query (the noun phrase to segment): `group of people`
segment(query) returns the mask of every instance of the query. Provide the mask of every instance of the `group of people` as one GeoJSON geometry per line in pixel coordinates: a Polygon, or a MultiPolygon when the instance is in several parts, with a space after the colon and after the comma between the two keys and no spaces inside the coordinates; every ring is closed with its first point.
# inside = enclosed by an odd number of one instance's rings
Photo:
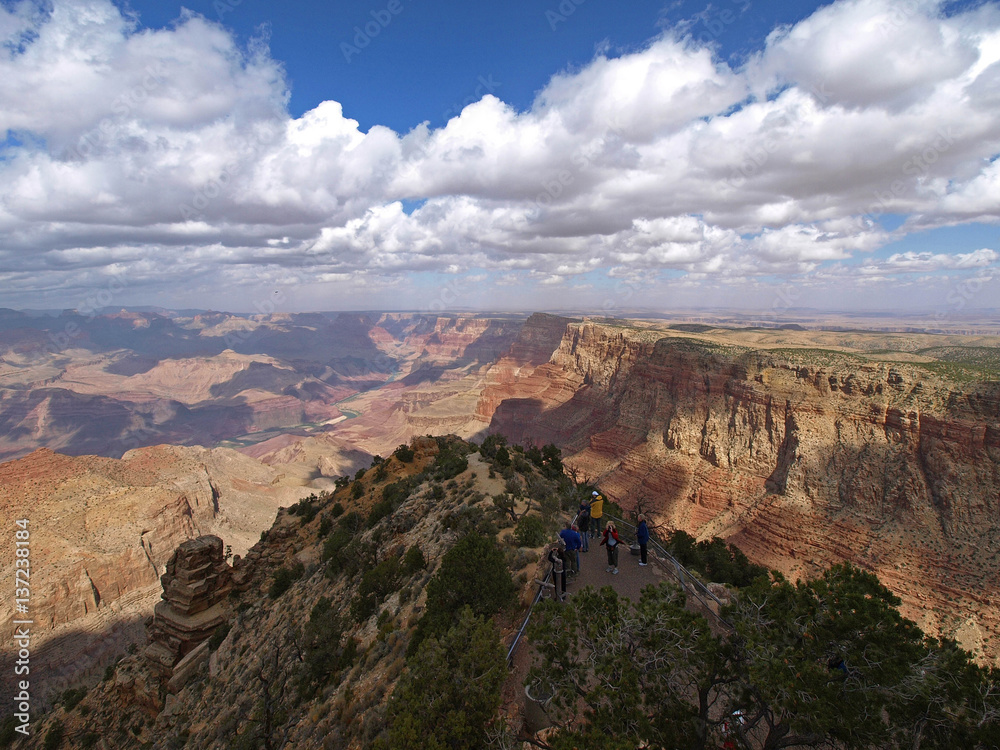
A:
{"type": "MultiPolygon", "coordinates": [[[[558,541],[548,547],[546,558],[552,564],[554,595],[561,601],[565,599],[567,578],[578,574],[580,570],[580,552],[589,552],[589,540],[598,537],[602,538],[598,546],[606,546],[608,564],[605,572],[618,575],[618,558],[621,539],[613,520],[604,525],[603,496],[595,490],[590,499],[581,503],[575,522],[567,522],[564,529],[560,531],[558,541]]],[[[639,514],[636,532],[636,539],[639,546],[640,566],[644,567],[648,565],[647,552],[649,533],[647,523],[643,514],[639,514]]]]}

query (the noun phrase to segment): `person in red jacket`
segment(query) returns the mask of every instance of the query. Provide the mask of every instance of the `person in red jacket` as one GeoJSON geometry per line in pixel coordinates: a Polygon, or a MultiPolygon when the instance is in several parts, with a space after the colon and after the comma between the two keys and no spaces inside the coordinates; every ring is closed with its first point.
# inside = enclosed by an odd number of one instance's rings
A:
{"type": "Polygon", "coordinates": [[[607,549],[608,565],[606,572],[618,573],[618,550],[620,541],[616,527],[614,523],[609,521],[604,531],[600,545],[606,545],[607,549]]]}

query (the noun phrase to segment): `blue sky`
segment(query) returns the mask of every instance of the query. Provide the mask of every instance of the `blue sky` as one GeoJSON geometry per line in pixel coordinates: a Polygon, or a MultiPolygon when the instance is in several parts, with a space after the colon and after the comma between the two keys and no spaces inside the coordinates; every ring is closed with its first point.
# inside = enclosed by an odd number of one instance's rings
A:
{"type": "Polygon", "coordinates": [[[326,99],[337,99],[364,130],[378,123],[403,133],[426,119],[435,128],[486,93],[493,93],[519,110],[526,110],[554,72],[586,66],[599,49],[633,50],[647,43],[662,27],[688,23],[694,37],[718,44],[722,56],[732,59],[759,47],[775,25],[794,22],[809,15],[820,3],[725,0],[709,5],[699,2],[664,3],[641,0],[625,3],[596,0],[560,3],[535,0],[476,3],[452,1],[398,0],[399,13],[386,15],[389,1],[317,3],[298,0],[283,3],[243,0],[234,5],[227,0],[198,0],[194,2],[132,2],[122,6],[135,11],[144,27],[164,27],[174,22],[185,8],[229,26],[243,45],[265,33],[273,56],[285,65],[291,90],[290,113],[297,117],[326,99]],[[363,49],[354,46],[357,29],[376,22],[379,32],[363,49]],[[384,27],[378,19],[392,19],[384,27]]]}
{"type": "Polygon", "coordinates": [[[280,288],[292,309],[587,309],[730,307],[776,315],[790,308],[790,288],[805,307],[919,311],[941,318],[996,305],[1000,198],[1000,13],[996,2],[845,0],[833,3],[583,1],[476,3],[383,0],[321,4],[223,0],[114,4],[108,0],[4,1],[0,6],[0,126],[7,135],[0,147],[0,307],[81,307],[97,296],[112,303],[253,310],[280,288]],[[963,284],[977,291],[956,310],[954,289],[963,284]]]}

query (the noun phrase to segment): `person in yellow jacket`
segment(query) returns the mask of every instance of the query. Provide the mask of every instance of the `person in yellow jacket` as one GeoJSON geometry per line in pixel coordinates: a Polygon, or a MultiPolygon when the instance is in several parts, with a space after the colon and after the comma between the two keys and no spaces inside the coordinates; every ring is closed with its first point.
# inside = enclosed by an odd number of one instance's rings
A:
{"type": "Polygon", "coordinates": [[[591,529],[592,535],[600,536],[602,534],[603,508],[604,499],[602,495],[596,491],[593,491],[590,505],[591,529]]]}

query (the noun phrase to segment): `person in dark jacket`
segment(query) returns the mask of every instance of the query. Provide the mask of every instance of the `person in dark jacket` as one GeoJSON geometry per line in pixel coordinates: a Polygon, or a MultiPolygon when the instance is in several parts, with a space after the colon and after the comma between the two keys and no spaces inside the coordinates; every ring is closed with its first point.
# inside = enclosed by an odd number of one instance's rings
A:
{"type": "Polygon", "coordinates": [[[559,601],[565,601],[566,595],[566,575],[563,555],[561,551],[561,542],[550,545],[548,554],[546,556],[552,567],[552,582],[554,586],[554,598],[559,601]]]}
{"type": "Polygon", "coordinates": [[[589,551],[589,543],[590,507],[588,502],[581,503],[579,513],[577,519],[577,525],[581,538],[581,549],[584,553],[589,551]]]}
{"type": "Polygon", "coordinates": [[[638,524],[636,532],[636,539],[639,545],[640,551],[640,559],[639,566],[647,566],[647,547],[649,539],[649,533],[647,523],[644,515],[639,513],[638,520],[638,524]]]}
{"type": "Polygon", "coordinates": [[[579,534],[575,529],[571,522],[566,522],[565,528],[558,533],[565,545],[570,574],[575,575],[579,573],[580,565],[579,551],[582,545],[582,541],[579,534]]]}
{"type": "Polygon", "coordinates": [[[609,521],[604,531],[600,545],[607,545],[608,566],[605,572],[610,572],[614,574],[618,574],[618,550],[620,545],[620,541],[616,527],[613,522],[609,521]]]}

